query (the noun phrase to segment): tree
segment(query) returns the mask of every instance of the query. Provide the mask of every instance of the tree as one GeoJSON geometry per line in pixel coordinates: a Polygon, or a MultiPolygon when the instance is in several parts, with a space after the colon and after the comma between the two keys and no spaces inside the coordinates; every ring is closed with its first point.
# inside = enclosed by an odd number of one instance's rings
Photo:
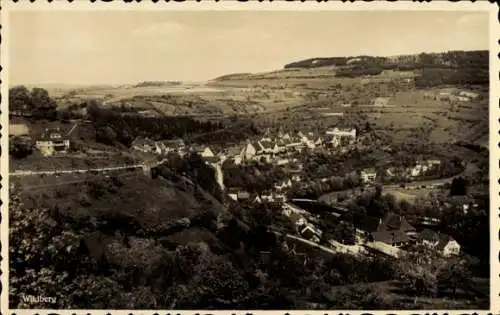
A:
{"type": "Polygon", "coordinates": [[[9,154],[13,157],[19,159],[25,158],[26,157],[33,153],[33,148],[32,143],[28,140],[15,136],[13,136],[9,141],[9,154]]]}
{"type": "Polygon", "coordinates": [[[18,111],[22,114],[26,113],[27,111],[31,110],[33,103],[28,89],[24,86],[15,86],[9,90],[9,111],[18,111]]]}
{"type": "Polygon", "coordinates": [[[445,264],[444,260],[435,252],[421,246],[416,246],[413,250],[399,259],[396,269],[403,288],[416,295],[433,296],[437,294],[438,285],[437,277],[438,273],[445,264]]]}
{"type": "Polygon", "coordinates": [[[439,291],[444,293],[450,290],[452,291],[453,296],[455,296],[458,289],[461,289],[467,292],[469,282],[470,284],[471,273],[469,264],[465,260],[456,258],[451,260],[444,266],[440,269],[437,278],[439,291]]]}
{"type": "Polygon", "coordinates": [[[342,222],[336,226],[332,236],[333,236],[335,240],[339,241],[344,244],[353,245],[355,244],[355,230],[353,226],[342,222]]]}
{"type": "Polygon", "coordinates": [[[52,119],[56,118],[57,113],[56,109],[57,105],[54,99],[51,98],[47,90],[40,88],[33,88],[30,94],[33,107],[33,115],[40,118],[52,119]]]}

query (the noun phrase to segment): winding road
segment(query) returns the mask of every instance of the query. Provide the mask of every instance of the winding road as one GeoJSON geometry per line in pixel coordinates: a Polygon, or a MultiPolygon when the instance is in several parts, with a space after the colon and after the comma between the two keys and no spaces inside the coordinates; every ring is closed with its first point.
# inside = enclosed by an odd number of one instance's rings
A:
{"type": "Polygon", "coordinates": [[[130,170],[147,167],[155,167],[162,164],[168,160],[166,158],[160,161],[148,162],[146,161],[140,164],[136,164],[124,165],[109,167],[94,168],[82,169],[60,170],[33,171],[27,170],[19,170],[9,173],[9,176],[14,177],[24,176],[45,175],[70,174],[80,173],[97,172],[104,172],[122,170],[130,170]]]}

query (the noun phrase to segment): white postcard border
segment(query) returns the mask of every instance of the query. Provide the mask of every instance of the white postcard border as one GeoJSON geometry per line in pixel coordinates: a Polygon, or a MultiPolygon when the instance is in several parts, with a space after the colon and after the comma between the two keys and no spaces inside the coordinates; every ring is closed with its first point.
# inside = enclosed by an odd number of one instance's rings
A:
{"type": "Polygon", "coordinates": [[[63,0],[56,0],[50,3],[40,0],[33,3],[21,0],[18,4],[11,1],[1,3],[2,8],[0,21],[2,25],[0,32],[2,41],[0,47],[0,58],[2,69],[0,73],[2,102],[1,107],[1,157],[1,237],[1,289],[0,309],[7,314],[29,315],[27,314],[118,314],[122,315],[143,314],[175,315],[180,314],[200,315],[211,314],[215,315],[278,314],[359,314],[500,314],[500,283],[499,279],[500,267],[499,257],[500,249],[500,218],[498,210],[500,209],[500,158],[499,149],[500,137],[499,133],[500,111],[500,85],[498,79],[500,71],[499,48],[500,31],[498,21],[498,9],[493,3],[468,1],[450,2],[438,1],[421,3],[405,1],[344,2],[290,1],[292,2],[276,1],[272,2],[266,1],[219,1],[203,0],[199,2],[191,1],[181,2],[160,0],[155,3],[145,0],[139,3],[135,2],[114,1],[110,2],[77,0],[71,3],[63,0]],[[490,311],[482,310],[393,310],[383,311],[342,310],[334,311],[285,310],[277,311],[247,310],[224,311],[126,310],[52,310],[48,309],[18,310],[8,309],[8,184],[8,113],[8,74],[9,70],[7,45],[9,41],[8,13],[17,10],[180,10],[261,10],[265,11],[276,10],[308,10],[313,11],[336,10],[354,11],[363,10],[416,10],[421,11],[430,10],[447,11],[451,10],[462,11],[489,11],[490,15],[490,153],[490,268],[490,311]]]}

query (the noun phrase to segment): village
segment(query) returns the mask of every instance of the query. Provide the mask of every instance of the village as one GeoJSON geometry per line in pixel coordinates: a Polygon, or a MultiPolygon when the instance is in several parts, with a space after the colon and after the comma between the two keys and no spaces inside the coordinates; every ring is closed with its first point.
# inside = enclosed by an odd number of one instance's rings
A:
{"type": "MultiPolygon", "coordinates": [[[[407,248],[417,245],[425,246],[440,253],[444,258],[460,254],[460,244],[449,235],[426,228],[417,231],[403,216],[390,212],[381,218],[367,216],[354,221],[347,219],[345,201],[330,203],[327,215],[336,219],[337,224],[348,224],[352,226],[355,237],[351,242],[341,239],[329,239],[321,245],[324,233],[318,226],[319,221],[324,220],[324,215],[309,212],[297,204],[303,203],[311,205],[318,204],[317,200],[295,198],[291,192],[293,187],[303,187],[308,185],[305,181],[301,159],[305,152],[325,151],[329,154],[342,155],[361,147],[360,143],[363,137],[358,134],[356,128],[331,127],[322,134],[310,132],[299,132],[295,134],[280,131],[273,137],[268,130],[262,138],[249,140],[239,146],[217,150],[207,145],[187,146],[182,140],[160,141],[153,141],[146,139],[138,139],[132,144],[135,150],[165,156],[169,154],[176,154],[183,156],[191,152],[197,152],[206,163],[214,168],[217,181],[226,192],[230,202],[259,203],[280,203],[282,210],[282,215],[286,216],[294,226],[296,240],[301,240],[311,245],[311,242],[327,250],[355,255],[379,254],[396,258],[401,257],[407,248]],[[260,192],[250,192],[241,187],[226,187],[224,177],[224,165],[227,163],[234,165],[243,165],[255,163],[268,164],[284,169],[287,175],[285,179],[275,182],[272,189],[260,192]]],[[[427,174],[440,167],[441,160],[437,159],[417,160],[412,167],[400,168],[388,167],[383,176],[394,176],[397,172],[409,181],[418,180],[420,176],[427,174]]],[[[364,168],[354,172],[360,187],[368,191],[376,186],[379,175],[374,168],[364,168]]],[[[439,222],[439,218],[423,217],[423,225],[436,226],[439,222]]],[[[470,207],[477,207],[477,204],[463,203],[464,212],[470,207]]],[[[329,178],[322,178],[319,182],[327,182],[329,178]]],[[[441,188],[443,184],[438,182],[435,186],[441,188]]]]}

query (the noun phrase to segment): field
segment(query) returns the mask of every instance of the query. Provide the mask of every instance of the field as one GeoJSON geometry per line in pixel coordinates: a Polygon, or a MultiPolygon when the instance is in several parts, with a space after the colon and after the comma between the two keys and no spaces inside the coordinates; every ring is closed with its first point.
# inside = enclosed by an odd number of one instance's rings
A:
{"type": "Polygon", "coordinates": [[[488,143],[488,95],[482,91],[480,99],[467,102],[452,102],[440,100],[435,96],[442,92],[453,92],[458,88],[444,86],[440,88],[421,89],[416,87],[413,80],[419,75],[419,71],[397,71],[387,70],[378,75],[353,78],[335,77],[335,67],[317,67],[319,68],[286,69],[263,73],[226,75],[204,83],[160,84],[147,84],[120,86],[105,86],[51,89],[50,92],[57,97],[59,106],[64,107],[71,103],[88,98],[100,99],[105,106],[124,106],[146,111],[154,115],[186,115],[202,117],[217,117],[237,115],[251,115],[256,122],[263,125],[303,126],[310,129],[338,124],[359,125],[369,122],[374,128],[389,132],[394,141],[405,141],[410,137],[426,142],[443,143],[462,141],[484,145],[488,143]],[[376,97],[388,97],[388,103],[384,106],[373,106],[376,97]]]}

